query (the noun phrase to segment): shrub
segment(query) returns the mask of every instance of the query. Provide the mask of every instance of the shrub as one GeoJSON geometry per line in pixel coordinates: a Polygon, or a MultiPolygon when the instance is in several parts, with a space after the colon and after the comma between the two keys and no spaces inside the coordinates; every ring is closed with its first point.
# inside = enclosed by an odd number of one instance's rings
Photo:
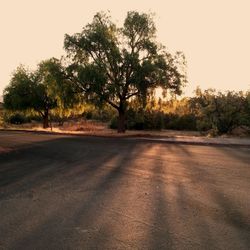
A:
{"type": "Polygon", "coordinates": [[[23,115],[22,115],[18,113],[12,115],[8,118],[8,122],[12,124],[21,124],[26,123],[31,121],[23,115]]]}
{"type": "Polygon", "coordinates": [[[117,117],[113,117],[110,122],[109,127],[112,129],[117,129],[118,125],[118,121],[117,117]]]}
{"type": "Polygon", "coordinates": [[[194,114],[188,114],[180,116],[176,114],[166,114],[165,121],[165,127],[166,129],[181,130],[197,130],[196,117],[194,114]]]}

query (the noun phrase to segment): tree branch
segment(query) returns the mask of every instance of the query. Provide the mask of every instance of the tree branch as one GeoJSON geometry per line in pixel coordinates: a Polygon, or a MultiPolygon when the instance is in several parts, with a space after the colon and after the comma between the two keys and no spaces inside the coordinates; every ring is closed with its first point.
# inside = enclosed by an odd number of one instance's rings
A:
{"type": "Polygon", "coordinates": [[[138,93],[139,95],[139,91],[137,91],[135,92],[130,94],[126,96],[125,97],[126,100],[132,97],[133,96],[137,95],[138,93]]]}
{"type": "Polygon", "coordinates": [[[105,101],[113,107],[118,110],[120,108],[118,106],[109,100],[108,99],[104,99],[105,101]]]}

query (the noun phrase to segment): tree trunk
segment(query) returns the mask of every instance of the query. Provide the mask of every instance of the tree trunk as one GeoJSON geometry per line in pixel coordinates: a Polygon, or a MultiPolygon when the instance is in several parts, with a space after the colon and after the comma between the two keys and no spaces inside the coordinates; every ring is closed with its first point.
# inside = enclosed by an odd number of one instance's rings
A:
{"type": "Polygon", "coordinates": [[[118,133],[125,133],[125,114],[124,110],[118,110],[119,114],[118,119],[118,133]]]}
{"type": "Polygon", "coordinates": [[[49,127],[49,111],[47,110],[45,110],[43,117],[43,128],[45,129],[49,127]]]}

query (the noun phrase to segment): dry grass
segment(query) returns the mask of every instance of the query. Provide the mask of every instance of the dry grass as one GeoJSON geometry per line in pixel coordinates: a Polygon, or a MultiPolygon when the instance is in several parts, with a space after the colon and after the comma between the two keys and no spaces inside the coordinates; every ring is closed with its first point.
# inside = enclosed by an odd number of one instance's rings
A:
{"type": "Polygon", "coordinates": [[[77,121],[72,120],[65,122],[62,126],[57,123],[52,123],[50,128],[45,129],[43,128],[41,122],[37,122],[33,121],[30,123],[22,124],[18,125],[10,124],[3,124],[0,128],[4,129],[17,130],[35,131],[50,132],[60,133],[83,134],[93,133],[102,131],[107,130],[107,124],[99,122],[94,121],[90,121],[82,119],[75,120],[77,121]]]}
{"type": "Polygon", "coordinates": [[[1,128],[16,130],[22,130],[33,131],[50,132],[68,134],[74,134],[91,135],[113,137],[135,137],[133,136],[142,137],[181,137],[185,136],[194,137],[201,136],[200,132],[194,131],[176,131],[172,130],[154,131],[146,131],[148,130],[140,131],[133,131],[129,130],[124,134],[118,134],[116,130],[110,129],[108,128],[108,124],[99,122],[82,119],[75,120],[70,120],[66,122],[61,126],[57,123],[52,123],[52,128],[44,129],[42,128],[42,124],[37,122],[32,122],[27,124],[15,125],[8,125],[1,128]]]}
{"type": "Polygon", "coordinates": [[[80,119],[82,120],[73,121],[69,121],[64,123],[63,126],[53,126],[55,127],[62,131],[80,131],[85,132],[102,131],[106,129],[107,129],[107,124],[99,122],[80,119]]]}

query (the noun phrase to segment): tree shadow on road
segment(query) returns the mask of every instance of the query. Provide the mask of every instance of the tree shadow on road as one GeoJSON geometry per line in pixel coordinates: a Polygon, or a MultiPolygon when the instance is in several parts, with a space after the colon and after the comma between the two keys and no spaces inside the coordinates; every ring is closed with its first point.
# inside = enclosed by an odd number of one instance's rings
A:
{"type": "MultiPolygon", "coordinates": [[[[217,165],[214,164],[215,160],[206,158],[206,155],[197,155],[190,153],[190,157],[186,160],[187,168],[185,169],[186,173],[190,178],[192,184],[190,187],[182,185],[181,181],[178,185],[178,199],[180,199],[179,207],[183,207],[183,204],[196,208],[198,219],[194,220],[197,224],[191,227],[196,229],[203,246],[204,244],[211,247],[214,249],[222,247],[222,248],[233,249],[239,248],[246,249],[250,248],[250,240],[249,236],[250,232],[250,215],[246,213],[246,205],[244,210],[241,209],[241,205],[236,203],[236,194],[242,195],[246,193],[245,187],[236,189],[240,184],[242,180],[237,178],[238,176],[233,174],[234,168],[237,168],[236,162],[240,168],[244,168],[243,164],[245,163],[248,156],[239,152],[236,153],[236,155],[232,155],[232,149],[221,147],[210,147],[210,149],[217,153],[219,156],[222,151],[223,155],[217,165]],[[231,164],[222,164],[225,158],[231,159],[231,164]],[[227,178],[227,172],[231,173],[230,179],[227,178]],[[221,165],[225,165],[227,167],[222,169],[221,165]],[[220,245],[213,245],[216,241],[220,245]],[[207,160],[201,161],[202,158],[207,160]],[[184,195],[180,194],[185,191],[184,195]],[[201,194],[199,190],[203,191],[201,194]],[[198,198],[200,194],[201,199],[198,198]],[[211,221],[213,225],[211,228],[211,221]]],[[[179,148],[182,150],[185,146],[179,144],[179,148]]],[[[241,202],[244,203],[244,199],[240,198],[241,202]]],[[[184,153],[187,149],[185,147],[184,153]]]]}
{"type": "MultiPolygon", "coordinates": [[[[34,243],[42,246],[47,241],[46,237],[51,239],[51,243],[59,242],[57,238],[71,238],[79,241],[79,231],[89,228],[95,234],[95,227],[98,227],[98,237],[104,241],[108,238],[113,238],[110,234],[110,228],[100,234],[100,227],[103,223],[96,223],[101,217],[105,219],[105,210],[104,205],[117,198],[118,192],[127,182],[122,180],[126,174],[126,169],[130,162],[129,160],[130,156],[136,148],[138,144],[125,142],[121,144],[115,140],[89,140],[85,148],[83,139],[73,138],[69,138],[40,143],[39,146],[21,150],[17,153],[18,157],[12,158],[11,154],[1,160],[3,165],[2,187],[7,187],[6,191],[2,193],[2,199],[7,199],[17,195],[21,195],[32,190],[38,190],[47,186],[47,184],[52,183],[51,195],[55,192],[61,195],[66,193],[66,197],[60,206],[54,201],[56,208],[49,211],[46,217],[42,219],[38,225],[35,225],[32,231],[26,234],[26,236],[14,243],[15,247],[25,247],[27,249],[31,248],[34,243]],[[27,156],[29,158],[30,164],[25,165],[27,156]],[[21,162],[23,164],[24,172],[18,164],[21,162]],[[43,158],[48,158],[49,160],[44,162],[43,158]],[[14,178],[8,177],[14,173],[14,178]],[[4,181],[7,177],[8,182],[4,181]],[[65,220],[61,220],[64,216],[65,220]],[[48,234],[43,234],[47,231],[48,234]],[[57,153],[59,149],[60,154],[57,153]]],[[[88,239],[81,236],[80,241],[88,239]]],[[[89,245],[97,243],[90,241],[89,245]]],[[[24,225],[25,221],[28,217],[23,220],[24,225]]],[[[119,195],[127,195],[122,193],[119,195]]]]}
{"type": "Polygon", "coordinates": [[[107,149],[107,144],[110,143],[114,145],[110,147],[117,147],[115,140],[107,142],[103,139],[97,140],[92,140],[88,138],[79,138],[63,138],[37,143],[33,147],[32,143],[29,147],[22,148],[16,151],[9,152],[8,154],[0,155],[0,182],[1,198],[34,189],[47,183],[53,184],[54,181],[60,181],[65,180],[70,181],[74,180],[74,178],[83,174],[87,176],[95,172],[102,167],[103,164],[119,154],[115,149],[107,149]],[[5,188],[11,192],[5,191],[5,188]]]}
{"type": "MultiPolygon", "coordinates": [[[[25,148],[0,156],[1,175],[0,180],[0,200],[9,199],[22,196],[27,198],[31,205],[37,208],[31,210],[32,215],[26,212],[22,219],[18,218],[19,226],[14,240],[11,244],[11,248],[42,249],[47,245],[52,249],[64,248],[75,249],[81,248],[90,249],[98,248],[109,249],[166,249],[203,248],[214,249],[226,246],[235,247],[231,242],[230,237],[244,249],[249,247],[250,243],[248,238],[249,228],[248,217],[236,206],[234,198],[226,193],[229,184],[216,174],[223,174],[223,170],[216,170],[217,166],[213,166],[213,159],[206,159],[206,155],[197,155],[195,146],[171,145],[163,143],[145,143],[137,141],[114,139],[76,138],[72,137],[37,143],[35,147],[25,148]],[[26,195],[32,192],[42,201],[37,204],[26,195]],[[17,233],[23,228],[29,228],[20,235],[17,233]],[[225,238],[229,242],[222,242],[225,238]],[[215,228],[220,225],[220,230],[215,228]]],[[[0,229],[1,237],[7,237],[9,234],[0,229]]],[[[213,153],[217,152],[218,148],[212,148],[213,153]]]]}

